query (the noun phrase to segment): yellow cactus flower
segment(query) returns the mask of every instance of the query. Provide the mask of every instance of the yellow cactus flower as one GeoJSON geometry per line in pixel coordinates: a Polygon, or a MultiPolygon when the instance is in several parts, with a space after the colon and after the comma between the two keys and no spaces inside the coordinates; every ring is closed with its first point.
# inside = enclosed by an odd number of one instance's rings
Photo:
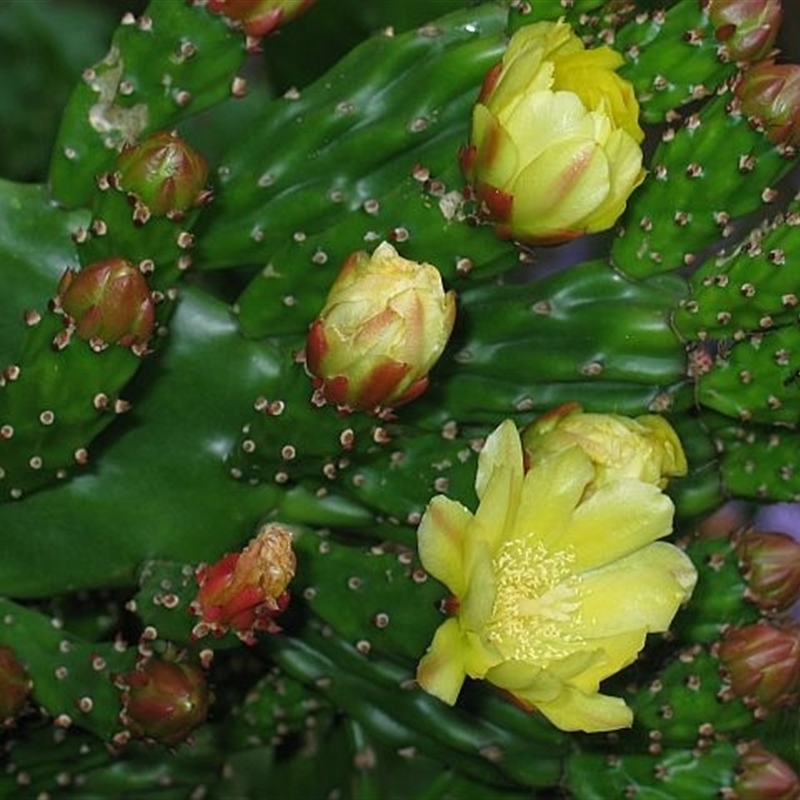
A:
{"type": "Polygon", "coordinates": [[[371,411],[399,406],[419,396],[428,386],[428,374],[443,352],[455,324],[456,302],[453,291],[445,292],[439,271],[431,264],[420,263],[403,258],[391,244],[383,241],[371,255],[358,251],[347,259],[332,286],[320,316],[310,326],[306,343],[306,365],[316,388],[327,402],[334,403],[342,409],[371,411]]]}
{"type": "Polygon", "coordinates": [[[421,688],[453,705],[467,676],[490,681],[524,706],[537,709],[561,729],[594,732],[631,726],[633,714],[622,699],[600,693],[600,682],[634,661],[649,633],[666,631],[680,605],[689,598],[696,580],[696,568],[681,549],[659,540],[671,532],[674,506],[659,487],[663,473],[654,480],[607,471],[604,482],[596,483],[600,468],[580,442],[541,453],[526,471],[521,437],[512,421],[506,420],[489,436],[479,457],[475,488],[480,502],[475,512],[444,496],[433,497],[418,528],[418,546],[424,568],[453,592],[453,615],[440,626],[416,673],[421,688]]]}
{"type": "Polygon", "coordinates": [[[639,108],[631,85],[614,72],[624,61],[620,54],[605,46],[588,50],[566,22],[539,22],[519,29],[511,39],[501,63],[488,72],[473,114],[470,143],[460,154],[462,170],[475,191],[485,217],[494,223],[499,235],[534,244],[553,244],[612,227],[623,211],[630,193],[643,181],[641,141],[645,137],[638,123],[639,108]]]}

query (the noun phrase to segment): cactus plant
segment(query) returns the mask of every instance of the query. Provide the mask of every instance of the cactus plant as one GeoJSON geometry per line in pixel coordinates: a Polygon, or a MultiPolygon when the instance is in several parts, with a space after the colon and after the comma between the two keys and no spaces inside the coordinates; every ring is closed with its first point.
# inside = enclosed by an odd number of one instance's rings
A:
{"type": "Polygon", "coordinates": [[[0,179],[0,702],[4,797],[250,798],[280,791],[286,797],[595,799],[800,797],[797,530],[758,530],[762,504],[800,501],[800,335],[794,263],[800,248],[797,69],[780,52],[789,15],[777,0],[568,0],[415,3],[152,0],[123,9],[104,58],[87,52],[37,184],[0,179]],[[569,108],[554,146],[545,125],[519,144],[518,102],[523,110],[569,108]],[[369,261],[401,264],[404,284],[363,274],[369,261]],[[545,179],[515,161],[542,146],[545,179]],[[645,133],[616,150],[625,123],[645,133]],[[555,220],[556,235],[524,236],[555,220]],[[557,227],[569,198],[569,236],[557,227]],[[553,218],[520,221],[534,207],[553,218]]]}

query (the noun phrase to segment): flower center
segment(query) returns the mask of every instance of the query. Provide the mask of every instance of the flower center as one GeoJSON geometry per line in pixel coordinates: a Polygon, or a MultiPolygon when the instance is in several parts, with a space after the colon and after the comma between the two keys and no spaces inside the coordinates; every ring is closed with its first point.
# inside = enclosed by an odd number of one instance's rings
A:
{"type": "Polygon", "coordinates": [[[531,534],[507,542],[502,546],[492,562],[497,582],[497,590],[491,619],[486,630],[488,641],[498,649],[506,659],[523,660],[544,666],[548,661],[569,655],[583,639],[573,631],[580,618],[578,591],[579,577],[573,572],[574,554],[570,549],[551,553],[531,534]]]}

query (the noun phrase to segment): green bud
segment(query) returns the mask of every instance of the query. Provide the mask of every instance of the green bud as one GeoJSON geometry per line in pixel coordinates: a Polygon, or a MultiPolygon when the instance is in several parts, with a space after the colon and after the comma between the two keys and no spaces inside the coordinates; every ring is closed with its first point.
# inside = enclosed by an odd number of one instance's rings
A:
{"type": "Polygon", "coordinates": [[[57,292],[57,305],[75,327],[75,332],[85,340],[99,339],[108,344],[119,344],[123,346],[140,346],[145,344],[152,334],[155,321],[154,301],[146,280],[140,270],[124,259],[114,258],[95,263],[79,271],[67,270],[61,278],[57,292]]]}
{"type": "Polygon", "coordinates": [[[118,158],[116,168],[121,188],[135,196],[151,214],[158,216],[174,216],[179,215],[209,200],[211,195],[206,189],[209,169],[204,158],[173,132],[158,132],[139,144],[125,147],[118,158]]]}

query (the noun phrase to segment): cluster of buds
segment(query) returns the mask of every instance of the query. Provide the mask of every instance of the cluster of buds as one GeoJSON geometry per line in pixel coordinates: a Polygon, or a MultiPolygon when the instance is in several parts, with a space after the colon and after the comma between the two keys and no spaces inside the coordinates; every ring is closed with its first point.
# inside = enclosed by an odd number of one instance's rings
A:
{"type": "Polygon", "coordinates": [[[273,619],[287,608],[289,600],[287,588],[295,573],[296,560],[292,547],[292,533],[279,524],[272,523],[264,526],[242,551],[226,554],[212,565],[201,565],[195,573],[199,591],[189,607],[201,619],[195,626],[193,633],[196,639],[209,634],[219,637],[231,632],[248,644],[255,644],[257,632],[273,633],[281,630],[273,619]]]}
{"type": "Polygon", "coordinates": [[[315,0],[208,0],[208,8],[214,13],[218,13],[223,15],[233,22],[241,25],[247,35],[251,37],[262,37],[275,31],[281,26],[292,20],[308,8],[315,0]]]}
{"type": "Polygon", "coordinates": [[[0,725],[7,724],[15,718],[24,708],[32,687],[32,682],[24,666],[19,661],[10,647],[0,645],[0,725]]]}
{"type": "Polygon", "coordinates": [[[141,143],[125,147],[116,160],[115,173],[120,188],[129,194],[136,207],[135,218],[143,222],[151,215],[180,219],[189,209],[207,203],[211,196],[206,187],[208,176],[208,168],[206,160],[174,132],[160,132],[150,136],[141,143]]]}
{"type": "Polygon", "coordinates": [[[146,279],[140,270],[127,260],[120,258],[110,258],[90,265],[79,271],[68,269],[59,282],[56,301],[57,308],[67,316],[68,323],[78,336],[87,340],[98,340],[108,344],[117,344],[128,347],[144,347],[151,336],[155,323],[155,303],[146,279]]]}
{"type": "Polygon", "coordinates": [[[120,719],[132,736],[153,741],[170,746],[175,746],[185,741],[191,732],[206,720],[210,700],[208,686],[203,672],[199,667],[183,662],[151,657],[144,660],[129,672],[116,676],[115,683],[121,692],[122,708],[120,719]]]}
{"type": "Polygon", "coordinates": [[[736,61],[754,62],[772,55],[783,14],[780,0],[709,0],[707,7],[708,18],[715,30],[715,37],[725,48],[730,58],[736,61]]]}
{"type": "Polygon", "coordinates": [[[347,259],[329,292],[324,308],[309,330],[305,350],[306,366],[321,397],[345,411],[357,410],[372,411],[399,406],[418,397],[428,387],[428,374],[443,352],[454,326],[456,311],[455,294],[444,290],[440,273],[435,267],[402,258],[391,244],[384,242],[371,255],[357,251],[347,259]]]}

